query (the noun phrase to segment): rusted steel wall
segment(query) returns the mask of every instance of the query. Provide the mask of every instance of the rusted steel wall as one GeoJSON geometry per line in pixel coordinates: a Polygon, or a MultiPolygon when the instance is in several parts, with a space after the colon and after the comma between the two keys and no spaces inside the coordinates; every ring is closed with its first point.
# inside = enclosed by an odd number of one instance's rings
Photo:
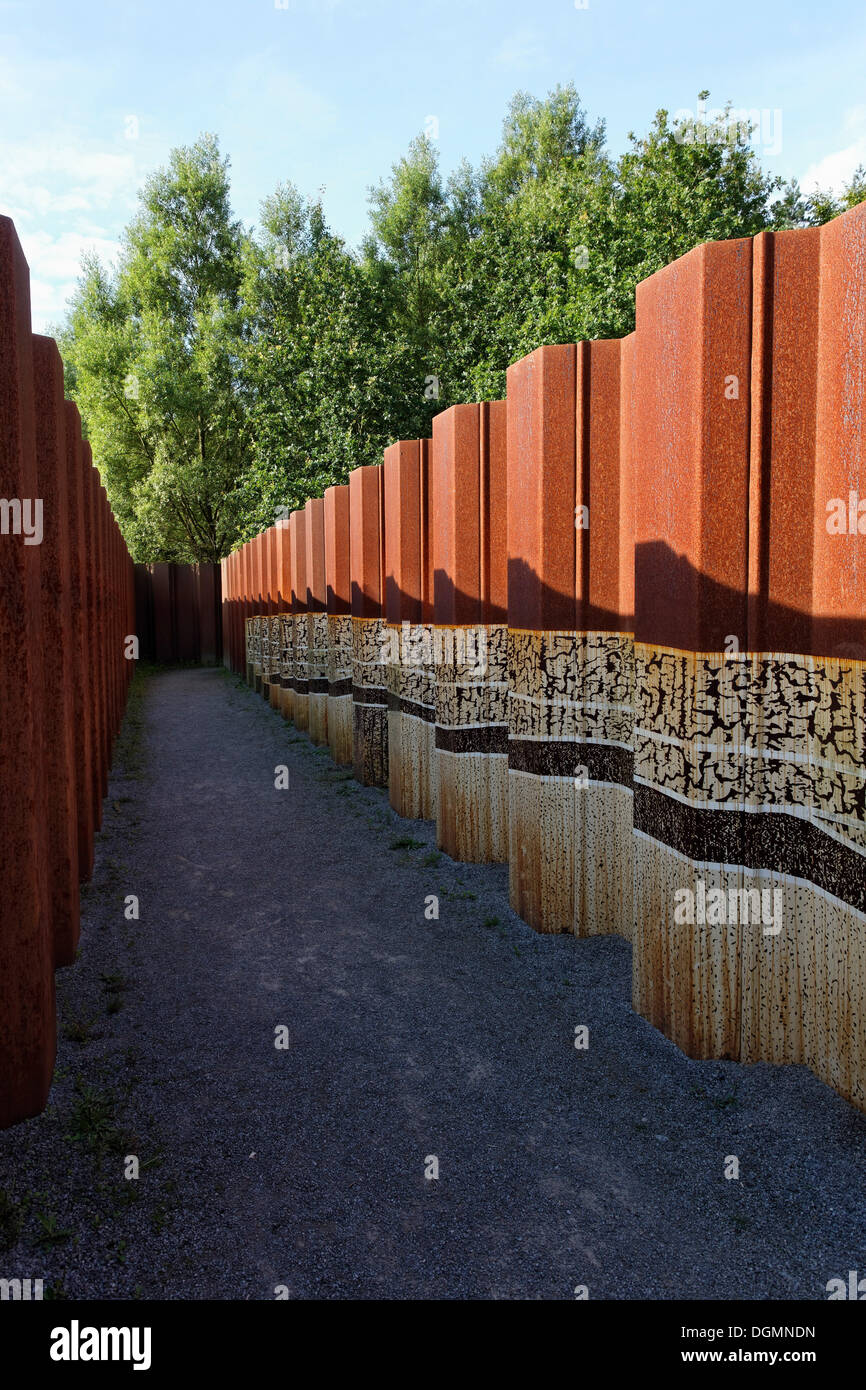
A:
{"type": "Polygon", "coordinates": [[[434,672],[436,680],[435,726],[438,844],[454,858],[472,861],[505,861],[508,857],[507,494],[506,402],[455,406],[434,419],[432,449],[432,566],[434,574],[434,672]]]}
{"type": "Polygon", "coordinates": [[[309,693],[307,627],[307,557],[305,512],[301,509],[291,512],[290,519],[292,613],[292,718],[297,728],[304,730],[309,729],[309,693]]]}
{"type": "Polygon", "coordinates": [[[216,665],[223,663],[223,642],[228,647],[231,639],[222,611],[223,570],[221,566],[210,564],[153,563],[135,565],[134,591],[136,610],[135,629],[139,636],[141,658],[162,664],[193,663],[216,665]]]}
{"type": "Polygon", "coordinates": [[[324,497],[325,541],[325,570],[327,617],[327,699],[328,739],[331,755],[336,763],[351,766],[353,759],[352,724],[352,639],[349,512],[350,492],[348,485],[335,485],[326,489],[324,497]]]}
{"type": "Polygon", "coordinates": [[[54,340],[31,333],[29,272],[12,221],[0,216],[0,695],[0,821],[4,843],[0,868],[0,1128],[28,1118],[45,1107],[54,1066],[56,1043],[54,969],[73,960],[79,936],[79,884],[92,873],[94,834],[100,823],[113,740],[120,725],[133,664],[125,655],[125,638],[135,634],[132,565],[82,435],[78,410],[63,398],[63,365],[54,340]]]}
{"type": "Polygon", "coordinates": [[[630,462],[620,457],[620,342],[610,341],[540,349],[508,370],[508,605],[510,690],[509,711],[509,804],[511,897],[516,910],[538,930],[582,934],[617,932],[631,939],[632,755],[633,648],[631,599],[632,521],[622,495],[627,490],[630,462]]]}
{"type": "MultiPolygon", "coordinates": [[[[617,933],[633,942],[633,1007],[692,1056],[802,1063],[866,1110],[866,270],[866,205],[822,227],[701,246],[638,286],[636,332],[622,340],[543,347],[508,369],[507,401],[454,407],[434,420],[432,441],[402,441],[386,450],[383,465],[355,469],[348,484],[293,515],[293,683],[303,728],[322,659],[311,616],[327,610],[328,736],[335,759],[352,762],[358,780],[389,787],[392,805],[406,816],[436,816],[438,844],[456,859],[508,859],[514,909],[541,932],[617,933]],[[351,630],[351,740],[335,724],[346,700],[348,626],[351,630]],[[321,507],[324,533],[324,592],[309,528],[321,507]]],[[[261,592],[247,574],[238,590],[245,603],[261,592]]]]}
{"type": "Polygon", "coordinates": [[[327,591],[325,568],[325,512],[323,499],[309,499],[305,508],[306,579],[307,593],[306,635],[309,715],[308,731],[312,742],[319,745],[328,744],[328,646],[327,591]]]}
{"type": "Polygon", "coordinates": [[[430,542],[430,440],[399,441],[384,451],[385,570],[385,622],[389,784],[390,801],[395,810],[409,818],[436,819],[437,786],[435,752],[436,681],[429,568],[430,542]]]}
{"type": "Polygon", "coordinates": [[[384,607],[385,534],[383,468],[374,464],[353,470],[349,476],[350,569],[352,629],[353,764],[355,777],[364,785],[388,786],[387,647],[384,607]]]}

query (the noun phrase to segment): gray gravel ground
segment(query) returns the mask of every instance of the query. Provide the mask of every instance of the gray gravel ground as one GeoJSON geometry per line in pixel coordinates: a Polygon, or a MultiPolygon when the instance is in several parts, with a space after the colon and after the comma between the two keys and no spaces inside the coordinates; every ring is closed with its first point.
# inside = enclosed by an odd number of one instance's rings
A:
{"type": "Polygon", "coordinates": [[[825,1299],[828,1279],[866,1268],[866,1120],[804,1069],[692,1062],[630,1009],[630,947],[619,939],[539,938],[509,910],[506,867],[459,865],[435,851],[435,827],[395,817],[383,791],[360,788],[241,683],[221,670],[185,669],[139,675],[115,761],[93,883],[84,896],[81,958],[58,976],[61,1029],[57,1078],[47,1114],[0,1135],[0,1277],[44,1277],[50,1297],[273,1299],[281,1284],[292,1298],[571,1298],[582,1283],[594,1299],[825,1299]],[[589,1051],[574,1049],[575,1025],[589,1025],[589,1051]],[[123,917],[128,893],[140,899],[140,921],[123,917]],[[289,766],[289,790],[275,790],[274,768],[289,766]],[[439,921],[424,919],[428,894],[439,896],[439,921]],[[739,1181],[723,1177],[727,1155],[739,1157],[739,1181]],[[139,1180],[123,1177],[128,1154],[140,1158],[139,1180]],[[279,1024],[290,1030],[287,1051],[273,1045],[279,1024]],[[424,1178],[430,1155],[438,1158],[439,1180],[424,1178]]]}

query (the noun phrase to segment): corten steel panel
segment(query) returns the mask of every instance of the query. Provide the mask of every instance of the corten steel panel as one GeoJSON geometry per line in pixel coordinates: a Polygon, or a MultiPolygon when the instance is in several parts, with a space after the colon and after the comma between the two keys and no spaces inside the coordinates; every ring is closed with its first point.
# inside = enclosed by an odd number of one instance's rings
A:
{"type": "Polygon", "coordinates": [[[118,621],[115,522],[108,503],[106,511],[107,527],[107,558],[108,564],[107,587],[109,649],[108,677],[109,681],[109,734],[112,747],[117,728],[118,710],[118,683],[120,672],[119,662],[123,654],[118,641],[118,621]]]}
{"type": "Polygon", "coordinates": [[[635,351],[636,389],[633,437],[636,493],[640,500],[635,513],[635,637],[639,641],[690,651],[722,651],[730,634],[745,648],[748,548],[750,316],[752,244],[743,239],[702,245],[638,285],[635,351]]]}
{"type": "Polygon", "coordinates": [[[621,343],[617,340],[542,348],[509,370],[507,404],[509,731],[509,875],[512,906],[538,931],[588,935],[613,932],[631,938],[633,926],[631,882],[631,768],[633,653],[630,612],[624,612],[623,540],[622,467],[620,459],[621,343]]]}
{"type": "Polygon", "coordinates": [[[384,574],[385,560],[384,467],[366,466],[350,472],[350,574],[352,613],[353,745],[353,765],[356,778],[364,784],[388,785],[388,734],[386,644],[384,628],[384,574]]]}
{"type": "Polygon", "coordinates": [[[864,618],[866,611],[866,551],[847,523],[851,492],[861,499],[864,445],[863,426],[864,334],[862,285],[866,210],[862,205],[819,229],[761,235],[755,239],[751,420],[751,482],[749,556],[749,649],[865,659],[864,618]],[[827,530],[829,500],[843,499],[847,533],[836,536],[827,530]]]}
{"type": "Polygon", "coordinates": [[[343,615],[351,613],[350,545],[349,526],[350,497],[348,485],[334,485],[327,488],[324,495],[325,535],[325,567],[327,608],[328,614],[343,615]]]}
{"type": "Polygon", "coordinates": [[[332,758],[337,764],[350,765],[353,759],[352,664],[352,640],[349,511],[350,494],[348,485],[334,485],[326,489],[324,496],[325,538],[325,568],[328,642],[327,665],[328,687],[328,740],[332,758]]]}
{"type": "Polygon", "coordinates": [[[272,615],[278,611],[278,572],[277,549],[277,532],[275,524],[265,532],[266,566],[266,588],[268,605],[267,610],[272,615]]]}
{"type": "Polygon", "coordinates": [[[817,366],[819,402],[816,424],[816,492],[819,504],[814,517],[814,572],[812,649],[856,656],[859,661],[866,661],[866,428],[863,421],[866,384],[866,205],[861,204],[821,228],[821,293],[818,325],[819,349],[817,366]],[[844,538],[829,534],[827,502],[839,498],[849,501],[848,533],[844,538]],[[852,535],[852,499],[856,497],[857,535],[852,535]]]}
{"type": "Polygon", "coordinates": [[[482,407],[476,404],[452,406],[433,419],[433,522],[434,620],[437,624],[451,627],[479,622],[482,618],[481,578],[481,540],[482,536],[480,451],[481,443],[480,418],[482,407]]]}
{"type": "Polygon", "coordinates": [[[298,729],[306,731],[309,727],[309,692],[307,646],[307,601],[309,585],[307,571],[306,514],[304,509],[297,509],[290,516],[292,595],[292,649],[293,653],[291,709],[293,721],[298,729]]]}
{"type": "Polygon", "coordinates": [[[259,597],[257,551],[257,537],[253,537],[247,542],[248,548],[248,570],[250,605],[250,617],[257,616],[259,612],[259,597]]]}
{"type": "Polygon", "coordinates": [[[238,674],[246,675],[246,620],[249,615],[246,566],[247,562],[247,553],[246,546],[241,546],[235,553],[235,589],[237,614],[236,633],[236,657],[238,674]]]}
{"type": "Polygon", "coordinates": [[[196,658],[203,665],[215,665],[218,661],[219,649],[217,629],[217,615],[220,609],[220,567],[210,563],[202,563],[193,567],[195,574],[195,599],[198,615],[198,648],[196,658]]]}
{"type": "Polygon", "coordinates": [[[250,682],[252,678],[251,670],[247,662],[247,625],[254,612],[252,600],[252,570],[251,545],[248,540],[241,549],[242,579],[242,589],[243,599],[242,608],[243,630],[244,635],[243,640],[243,668],[247,681],[250,682]]]}
{"type": "Polygon", "coordinates": [[[307,500],[305,507],[305,530],[307,607],[310,612],[325,612],[327,607],[327,591],[325,575],[325,555],[324,500],[316,498],[307,500]]]}
{"type": "MultiPolygon", "coordinates": [[[[104,732],[106,748],[106,768],[110,769],[112,761],[113,718],[112,699],[113,654],[112,645],[110,522],[110,511],[104,486],[100,486],[102,565],[102,584],[101,589],[104,654],[103,666],[105,726],[104,732]]],[[[107,795],[107,779],[102,793],[107,795]]]]}
{"type": "Polygon", "coordinates": [[[156,562],[151,566],[153,603],[153,614],[156,660],[158,664],[169,664],[175,660],[175,644],[173,626],[173,614],[172,575],[171,566],[165,562],[156,562]]]}
{"type": "Polygon", "coordinates": [[[384,526],[383,467],[371,464],[350,472],[350,572],[352,615],[359,618],[381,618],[383,614],[384,526]]]}
{"type": "MultiPolygon", "coordinates": [[[[24,535],[7,534],[0,539],[0,658],[4,672],[0,684],[0,817],[3,827],[4,847],[0,904],[0,1127],[39,1113],[47,1097],[55,1060],[53,945],[47,908],[43,841],[42,730],[45,689],[40,645],[40,545],[23,545],[24,535]]],[[[11,220],[0,217],[0,491],[5,499],[37,500],[29,282],[28,269],[11,220]]]]}
{"type": "Polygon", "coordinates": [[[269,611],[269,585],[268,562],[268,532],[262,531],[256,538],[258,561],[259,615],[267,615],[269,611]]]}
{"type": "Polygon", "coordinates": [[[70,584],[70,618],[73,671],[73,724],[74,730],[77,797],[77,840],[79,881],[87,881],[92,874],[94,819],[92,773],[92,751],[89,715],[92,686],[92,674],[89,661],[88,613],[84,473],[80,416],[76,406],[68,400],[65,404],[67,486],[69,502],[70,584]]]}
{"type": "Polygon", "coordinates": [[[421,621],[422,591],[420,450],[418,441],[401,441],[386,448],[384,456],[385,540],[385,616],[388,622],[398,624],[404,621],[417,624],[421,621]]]}
{"type": "Polygon", "coordinates": [[[224,617],[223,640],[224,662],[230,670],[237,671],[237,598],[236,586],[237,564],[237,552],[233,552],[222,561],[222,609],[224,617]]]}
{"type": "Polygon", "coordinates": [[[151,569],[148,565],[141,563],[134,566],[134,590],[135,612],[134,629],[139,638],[140,655],[143,660],[152,661],[156,660],[153,602],[153,587],[151,569]]]}
{"type": "Polygon", "coordinates": [[[287,612],[291,605],[291,539],[289,518],[285,517],[278,522],[276,528],[276,563],[277,585],[277,612],[287,612]]]}
{"type": "Polygon", "coordinates": [[[93,602],[92,611],[94,692],[94,734],[96,747],[97,797],[100,808],[100,814],[107,774],[105,764],[104,709],[104,691],[103,678],[104,656],[100,616],[103,602],[102,588],[103,584],[99,476],[88,448],[87,456],[89,463],[89,486],[91,497],[91,534],[93,582],[91,588],[93,602]]]}
{"type": "Polygon", "coordinates": [[[435,819],[436,789],[435,766],[435,673],[432,629],[423,623],[425,590],[429,599],[429,536],[428,532],[429,476],[427,440],[401,441],[384,450],[385,538],[385,616],[389,626],[386,676],[388,712],[389,790],[391,804],[399,814],[412,818],[435,819]]]}
{"type": "Polygon", "coordinates": [[[621,339],[578,343],[576,365],[576,506],[588,512],[577,511],[575,521],[589,517],[589,526],[575,524],[576,545],[575,568],[576,617],[578,630],[633,631],[633,612],[629,599],[633,590],[634,553],[632,532],[627,523],[628,465],[620,454],[621,381],[621,339]]]}
{"type": "Polygon", "coordinates": [[[230,562],[229,557],[225,557],[220,561],[222,603],[220,619],[223,631],[223,643],[224,657],[226,666],[232,667],[233,635],[231,629],[232,616],[231,611],[231,595],[230,562]]]}
{"type": "Polygon", "coordinates": [[[240,632],[240,606],[241,602],[239,582],[240,568],[240,553],[234,550],[226,560],[227,583],[224,592],[224,603],[228,594],[228,605],[229,618],[227,658],[230,668],[236,673],[240,671],[240,650],[239,646],[240,632]]]}
{"type": "Polygon", "coordinates": [[[230,577],[230,640],[229,659],[232,671],[241,673],[243,666],[242,641],[242,607],[243,601],[241,583],[241,554],[236,549],[228,558],[227,564],[230,577]]]}
{"type": "Polygon", "coordinates": [[[306,540],[306,519],[304,510],[295,510],[290,515],[291,580],[292,596],[292,611],[297,614],[305,613],[307,607],[307,594],[308,590],[306,540]]]}
{"type": "Polygon", "coordinates": [[[87,656],[90,673],[90,698],[88,710],[92,755],[92,803],[94,811],[94,826],[98,831],[102,822],[102,746],[100,736],[100,704],[99,651],[97,620],[98,555],[96,533],[96,479],[89,442],[82,441],[82,460],[85,503],[85,543],[88,577],[87,589],[88,601],[88,639],[87,656]]]}
{"type": "Polygon", "coordinates": [[[619,607],[621,614],[630,615],[630,624],[633,631],[635,603],[634,571],[635,541],[634,453],[632,436],[634,411],[635,347],[635,333],[621,340],[619,437],[620,455],[619,515],[620,537],[619,557],[620,597],[619,607]]]}
{"type": "Polygon", "coordinates": [[[505,400],[481,404],[481,485],[480,512],[482,529],[481,546],[481,591],[483,620],[494,625],[507,622],[508,579],[507,509],[508,505],[507,470],[507,404],[505,400]]]}
{"type": "MultiPolygon", "coordinates": [[[[258,616],[259,611],[256,589],[256,564],[255,539],[251,538],[246,544],[247,617],[249,621],[258,616]]],[[[255,682],[255,675],[251,666],[248,670],[248,680],[252,686],[255,682]]]]}
{"type": "Polygon", "coordinates": [[[44,679],[47,708],[43,740],[46,828],[50,901],[56,965],[72,963],[79,936],[78,824],[74,721],[75,682],[70,585],[71,558],[68,515],[73,501],[68,492],[62,362],[54,340],[40,335],[33,335],[34,404],[36,420],[37,484],[43,507],[43,537],[40,549],[41,575],[42,647],[45,659],[44,679]]]}
{"type": "Polygon", "coordinates": [[[432,449],[432,558],[436,652],[435,754],[437,789],[437,835],[439,846],[458,860],[493,861],[507,859],[507,636],[504,611],[497,612],[491,600],[491,581],[500,587],[503,610],[507,577],[505,506],[506,500],[505,403],[455,406],[434,419],[432,449]]]}
{"type": "Polygon", "coordinates": [[[507,369],[508,494],[508,545],[509,551],[508,626],[519,629],[575,631],[576,621],[575,586],[576,426],[575,409],[576,347],[568,345],[541,348],[507,369]]]}
{"type": "Polygon", "coordinates": [[[101,753],[100,770],[101,774],[100,795],[104,800],[107,790],[110,761],[107,666],[108,662],[108,648],[106,624],[107,609],[106,594],[106,527],[104,490],[100,482],[98,470],[94,465],[93,470],[95,498],[95,540],[97,579],[96,588],[97,674],[99,689],[99,736],[101,753]]]}
{"type": "Polygon", "coordinates": [[[307,500],[305,508],[306,579],[308,616],[306,622],[308,701],[308,729],[312,741],[319,744],[327,742],[327,620],[325,616],[327,605],[327,591],[325,573],[325,546],[324,501],[318,498],[307,500]]]}
{"type": "Polygon", "coordinates": [[[866,516],[860,531],[859,499],[866,488],[864,402],[866,311],[866,209],[859,207],[820,229],[763,235],[754,242],[749,549],[749,654],[737,674],[749,752],[744,769],[743,862],[767,894],[778,894],[778,933],[744,936],[741,964],[742,1002],[740,1048],[741,1060],[805,1063],[849,1100],[866,1109],[866,866],[862,772],[866,756],[866,516]]]}
{"type": "Polygon", "coordinates": [[[176,617],[177,643],[176,659],[181,662],[193,662],[199,660],[199,649],[200,631],[196,575],[194,565],[175,564],[172,568],[173,574],[173,604],[176,617]]]}
{"type": "Polygon", "coordinates": [[[284,516],[275,523],[276,568],[276,614],[280,616],[280,621],[272,625],[272,640],[275,644],[273,677],[271,691],[271,702],[287,719],[291,718],[293,707],[293,695],[291,683],[291,644],[289,638],[294,628],[291,620],[285,621],[283,615],[291,613],[291,530],[289,516],[284,516]]]}
{"type": "Polygon", "coordinates": [[[262,614],[262,577],[261,554],[261,535],[256,535],[250,540],[251,556],[251,594],[253,606],[252,612],[254,617],[262,614]]]}
{"type": "MultiPolygon", "coordinates": [[[[105,721],[104,730],[106,754],[106,774],[111,767],[113,730],[112,723],[112,677],[114,654],[112,647],[111,580],[110,553],[110,510],[104,485],[100,485],[102,564],[102,626],[104,653],[102,672],[104,681],[104,703],[105,721]]],[[[102,794],[107,795],[107,774],[102,794]]]]}
{"type": "Polygon", "coordinates": [[[110,572],[109,598],[110,602],[111,652],[110,672],[111,676],[111,726],[112,744],[119,727],[121,707],[120,691],[123,672],[122,667],[124,662],[123,647],[120,619],[121,617],[118,554],[118,530],[113,514],[109,509],[108,515],[110,572]]]}
{"type": "Polygon", "coordinates": [[[425,624],[433,624],[434,617],[433,512],[432,438],[419,440],[420,533],[421,609],[421,621],[425,624]]]}
{"type": "Polygon", "coordinates": [[[696,898],[702,886],[723,892],[750,888],[745,869],[745,824],[739,813],[745,799],[746,761],[740,751],[748,735],[738,689],[747,667],[727,652],[745,650],[747,605],[752,242],[743,240],[701,246],[638,286],[632,433],[635,505],[635,876],[634,1007],[693,1057],[739,1056],[742,1006],[740,968],[749,928],[730,921],[716,928],[684,922],[677,908],[682,890],[696,898]]]}
{"type": "Polygon", "coordinates": [[[506,405],[504,401],[452,407],[434,419],[433,462],[432,543],[435,619],[436,624],[505,623],[507,616],[507,496],[506,405]]]}
{"type": "Polygon", "coordinates": [[[110,683],[110,735],[112,748],[118,725],[119,703],[119,683],[123,658],[122,646],[120,641],[118,595],[116,546],[116,523],[107,501],[108,579],[108,597],[110,656],[108,671],[110,683]]]}

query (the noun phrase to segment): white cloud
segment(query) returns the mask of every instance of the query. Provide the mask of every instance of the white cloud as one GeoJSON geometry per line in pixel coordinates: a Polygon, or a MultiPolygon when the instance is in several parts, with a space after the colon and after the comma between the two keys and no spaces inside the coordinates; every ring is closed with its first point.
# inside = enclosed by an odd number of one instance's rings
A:
{"type": "Polygon", "coordinates": [[[493,55],[493,62],[498,66],[509,68],[523,68],[537,65],[544,60],[546,55],[544,45],[538,31],[529,27],[523,27],[506,36],[493,55]]]}
{"type": "Polygon", "coordinates": [[[76,140],[75,134],[67,130],[54,138],[46,131],[28,140],[0,144],[0,212],[13,218],[31,273],[31,308],[34,331],[43,331],[47,325],[65,320],[69,296],[74,292],[84,252],[95,251],[105,263],[116,258],[120,247],[114,232],[128,221],[130,205],[142,180],[140,143],[131,141],[108,148],[91,139],[76,140]]]}
{"type": "Polygon", "coordinates": [[[22,217],[44,217],[51,213],[62,213],[109,207],[118,197],[125,196],[136,189],[139,179],[132,151],[115,152],[73,145],[68,138],[53,140],[44,136],[36,140],[0,146],[0,207],[16,208],[22,217]]]}
{"type": "Polygon", "coordinates": [[[84,254],[95,252],[106,265],[115,260],[120,250],[120,243],[108,236],[66,231],[56,236],[44,231],[28,233],[19,227],[18,232],[31,275],[31,313],[34,331],[42,333],[49,324],[62,322],[66,317],[68,306],[67,302],[76,289],[84,254]]]}
{"type": "Polygon", "coordinates": [[[55,284],[31,277],[30,287],[31,297],[31,316],[33,332],[44,333],[50,328],[62,323],[66,318],[68,307],[67,302],[76,288],[74,280],[63,284],[55,284]]]}
{"type": "Polygon", "coordinates": [[[847,109],[843,121],[843,131],[854,138],[842,148],[825,156],[808,167],[800,181],[802,189],[808,193],[818,188],[837,193],[847,184],[858,167],[866,163],[866,106],[861,105],[847,109]]]}

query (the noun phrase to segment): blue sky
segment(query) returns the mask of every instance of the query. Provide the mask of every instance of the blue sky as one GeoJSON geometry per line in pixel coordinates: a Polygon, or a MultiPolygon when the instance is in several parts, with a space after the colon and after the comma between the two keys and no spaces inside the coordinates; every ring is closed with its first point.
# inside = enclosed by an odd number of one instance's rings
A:
{"type": "Polygon", "coordinates": [[[443,170],[495,150],[507,102],[518,88],[542,96],[558,83],[574,82],[591,118],[605,117],[611,150],[624,149],[629,131],[646,132],[656,109],[695,110],[700,89],[710,89],[710,104],[781,113],[766,125],[756,141],[768,170],[836,187],[866,158],[866,9],[861,0],[733,0],[706,6],[695,0],[591,0],[581,10],[570,0],[243,0],[114,0],[110,3],[0,0],[0,211],[14,218],[31,267],[34,327],[61,320],[86,247],[110,259],[147,173],[204,130],[214,131],[231,159],[235,211],[249,225],[256,221],[261,199],[289,179],[309,194],[324,186],[325,211],[333,227],[355,245],[366,229],[367,187],[382,178],[431,116],[436,118],[443,170]]]}

